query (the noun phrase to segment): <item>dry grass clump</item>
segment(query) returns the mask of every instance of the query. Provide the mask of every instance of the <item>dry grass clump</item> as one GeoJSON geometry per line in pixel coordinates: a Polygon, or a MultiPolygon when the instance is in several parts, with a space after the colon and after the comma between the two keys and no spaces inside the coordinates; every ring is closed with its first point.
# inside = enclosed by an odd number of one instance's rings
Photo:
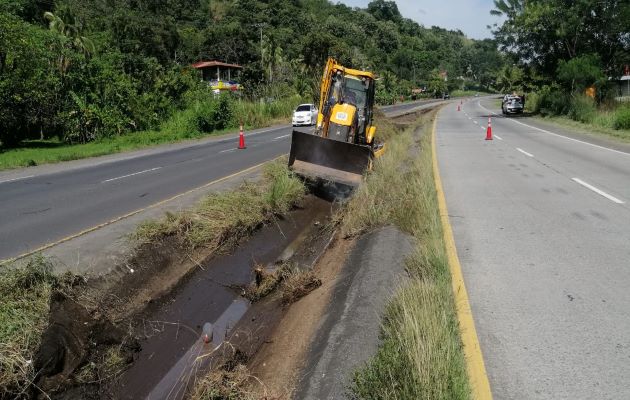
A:
{"type": "Polygon", "coordinates": [[[305,296],[317,288],[321,286],[322,282],[314,273],[312,270],[304,270],[294,269],[282,282],[281,290],[282,296],[282,303],[286,305],[294,302],[305,296]]]}
{"type": "Polygon", "coordinates": [[[154,242],[166,236],[177,235],[185,246],[195,248],[203,246],[212,250],[236,244],[260,225],[271,220],[275,215],[287,212],[305,196],[305,186],[286,166],[285,159],[267,164],[262,181],[257,183],[245,182],[238,190],[208,195],[195,209],[175,213],[168,213],[162,220],[145,222],[139,225],[132,238],[144,242],[154,242]]]}
{"type": "Polygon", "coordinates": [[[267,390],[263,383],[257,378],[251,374],[246,366],[247,361],[245,356],[236,349],[231,358],[224,363],[221,367],[214,370],[204,376],[203,378],[196,381],[190,396],[191,400],[272,400],[277,398],[267,394],[267,390]],[[263,390],[259,390],[261,386],[263,390]]]}
{"type": "Polygon", "coordinates": [[[74,277],[70,275],[58,276],[53,273],[53,264],[39,255],[29,260],[26,266],[18,268],[8,267],[0,272],[0,398],[15,396],[23,391],[30,383],[34,376],[33,365],[33,356],[39,345],[41,335],[47,325],[49,308],[50,296],[53,291],[69,287],[72,283],[74,277]]]}
{"type": "Polygon", "coordinates": [[[244,292],[244,297],[253,302],[257,301],[267,296],[280,286],[281,298],[282,303],[286,305],[294,302],[306,295],[321,285],[321,280],[314,274],[312,270],[305,270],[299,269],[296,265],[285,263],[273,272],[268,272],[260,265],[255,268],[256,281],[247,287],[244,292]]]}
{"type": "Polygon", "coordinates": [[[101,354],[98,354],[96,360],[90,362],[85,365],[76,373],[75,378],[77,382],[87,384],[111,380],[124,372],[125,368],[129,365],[129,361],[121,348],[121,345],[116,345],[108,348],[101,354]]]}
{"type": "Polygon", "coordinates": [[[290,268],[288,265],[284,265],[272,272],[267,271],[263,265],[257,264],[254,269],[256,280],[244,289],[243,296],[252,302],[256,302],[265,297],[276,289],[277,287],[284,278],[290,268]]]}

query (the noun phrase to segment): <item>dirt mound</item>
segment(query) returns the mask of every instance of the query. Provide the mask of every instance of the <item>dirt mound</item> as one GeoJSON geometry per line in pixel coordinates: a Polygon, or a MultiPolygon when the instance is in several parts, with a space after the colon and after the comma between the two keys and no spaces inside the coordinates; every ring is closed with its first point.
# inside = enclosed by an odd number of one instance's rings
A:
{"type": "MultiPolygon", "coordinates": [[[[123,344],[126,334],[97,312],[91,312],[72,298],[61,292],[56,292],[52,294],[49,318],[49,325],[42,335],[41,345],[35,356],[34,363],[35,370],[39,371],[36,380],[37,387],[48,393],[54,393],[64,386],[75,371],[88,362],[91,355],[96,353],[101,347],[123,344]]],[[[126,346],[131,352],[135,346],[126,346]]]]}

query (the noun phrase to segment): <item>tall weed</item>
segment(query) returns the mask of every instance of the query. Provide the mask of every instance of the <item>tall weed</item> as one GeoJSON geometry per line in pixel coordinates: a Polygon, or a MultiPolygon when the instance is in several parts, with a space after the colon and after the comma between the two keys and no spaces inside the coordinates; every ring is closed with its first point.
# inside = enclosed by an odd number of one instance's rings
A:
{"type": "Polygon", "coordinates": [[[591,123],[594,119],[597,113],[597,108],[594,100],[590,97],[583,95],[578,95],[571,98],[570,104],[568,110],[568,116],[575,121],[586,123],[591,123]]]}

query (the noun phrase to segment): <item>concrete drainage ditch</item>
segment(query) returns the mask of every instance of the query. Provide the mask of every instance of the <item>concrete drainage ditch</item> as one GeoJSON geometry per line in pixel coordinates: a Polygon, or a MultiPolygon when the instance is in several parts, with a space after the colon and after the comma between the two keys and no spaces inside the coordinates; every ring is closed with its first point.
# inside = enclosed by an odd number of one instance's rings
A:
{"type": "Polygon", "coordinates": [[[277,294],[253,303],[243,297],[246,287],[255,281],[254,266],[263,264],[267,273],[271,273],[284,263],[290,263],[299,269],[311,268],[330,242],[333,232],[328,223],[335,204],[309,195],[301,207],[263,227],[231,254],[216,256],[202,263],[169,294],[150,304],[135,321],[135,332],[141,347],[130,367],[117,379],[108,386],[103,394],[120,399],[181,399],[201,374],[235,356],[249,358],[263,342],[282,314],[283,303],[277,294]]]}

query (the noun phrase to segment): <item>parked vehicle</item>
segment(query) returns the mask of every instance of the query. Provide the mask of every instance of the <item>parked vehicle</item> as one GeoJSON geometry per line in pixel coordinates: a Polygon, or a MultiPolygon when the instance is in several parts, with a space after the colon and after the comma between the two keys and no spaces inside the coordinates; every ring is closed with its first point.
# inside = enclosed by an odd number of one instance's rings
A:
{"type": "Polygon", "coordinates": [[[314,104],[300,104],[296,109],[293,114],[292,122],[293,126],[308,125],[316,125],[317,119],[318,111],[314,104]]]}
{"type": "Polygon", "coordinates": [[[503,97],[502,106],[502,113],[505,115],[514,113],[517,114],[523,113],[524,107],[523,101],[520,96],[512,95],[507,95],[503,97]]]}

